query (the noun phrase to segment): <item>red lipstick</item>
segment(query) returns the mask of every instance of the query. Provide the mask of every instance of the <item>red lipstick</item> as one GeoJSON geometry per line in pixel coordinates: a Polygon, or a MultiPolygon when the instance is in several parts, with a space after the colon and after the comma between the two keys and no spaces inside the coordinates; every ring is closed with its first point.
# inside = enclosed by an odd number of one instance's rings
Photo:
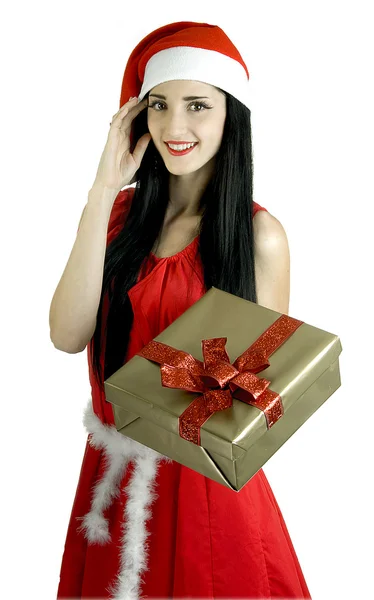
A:
{"type": "MultiPolygon", "coordinates": [[[[197,143],[195,143],[193,147],[192,145],[191,147],[181,151],[175,150],[169,147],[167,143],[165,142],[167,148],[170,154],[171,154],[174,156],[181,156],[191,152],[197,145],[197,143]]],[[[174,143],[178,144],[175,142],[169,142],[174,144],[174,143]]],[[[184,142],[179,142],[178,143],[179,144],[181,144],[184,142]]],[[[190,142],[185,142],[183,143],[188,143],[190,142]]]]}

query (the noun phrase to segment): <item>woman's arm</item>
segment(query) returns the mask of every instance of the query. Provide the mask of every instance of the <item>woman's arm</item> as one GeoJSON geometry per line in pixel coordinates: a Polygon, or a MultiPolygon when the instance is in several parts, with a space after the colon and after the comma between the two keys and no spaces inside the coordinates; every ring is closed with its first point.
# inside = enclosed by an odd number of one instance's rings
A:
{"type": "Polygon", "coordinates": [[[66,266],[52,299],[49,316],[50,332],[50,337],[56,349],[71,353],[81,352],[91,339],[96,327],[97,312],[101,294],[105,256],[107,243],[107,229],[116,193],[112,190],[92,187],[88,195],[88,200],[82,215],[75,242],[66,266]]]}
{"type": "Polygon", "coordinates": [[[253,219],[255,250],[255,274],[258,304],[283,314],[288,314],[290,293],[290,258],[289,247],[286,233],[281,223],[272,215],[267,211],[260,211],[257,212],[253,219]]]}

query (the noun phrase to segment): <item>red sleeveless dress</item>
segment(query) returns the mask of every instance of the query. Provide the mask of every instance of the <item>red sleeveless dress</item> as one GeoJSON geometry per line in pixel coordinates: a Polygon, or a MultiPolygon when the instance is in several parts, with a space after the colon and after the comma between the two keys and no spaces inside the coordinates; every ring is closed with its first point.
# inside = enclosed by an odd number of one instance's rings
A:
{"type": "MultiPolygon", "coordinates": [[[[90,345],[87,351],[92,394],[84,418],[88,437],[70,520],[62,560],[57,598],[84,598],[134,600],[145,598],[311,598],[305,579],[279,507],[262,469],[237,493],[118,433],[115,429],[112,409],[97,385],[91,367],[90,345]]],[[[184,250],[171,257],[159,258],[151,254],[143,266],[136,284],[129,293],[134,313],[134,320],[125,362],[169,325],[206,292],[195,238],[184,250]]],[[[131,203],[134,189],[129,187],[119,193],[114,203],[108,227],[107,244],[119,233],[131,203]]],[[[254,202],[254,213],[265,208],[254,202]]]]}

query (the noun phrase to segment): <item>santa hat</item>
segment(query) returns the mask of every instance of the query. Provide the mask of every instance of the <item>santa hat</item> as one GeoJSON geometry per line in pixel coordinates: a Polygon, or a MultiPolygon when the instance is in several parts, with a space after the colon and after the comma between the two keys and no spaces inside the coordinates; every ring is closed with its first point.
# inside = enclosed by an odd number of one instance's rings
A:
{"type": "Polygon", "coordinates": [[[123,77],[120,101],[120,107],[126,103],[131,96],[137,96],[141,101],[147,92],[160,83],[172,80],[197,80],[218,87],[232,95],[250,109],[251,105],[251,99],[248,69],[238,50],[221,28],[215,25],[195,22],[174,22],[166,25],[155,30],[142,39],[132,52],[128,60],[123,77]]]}

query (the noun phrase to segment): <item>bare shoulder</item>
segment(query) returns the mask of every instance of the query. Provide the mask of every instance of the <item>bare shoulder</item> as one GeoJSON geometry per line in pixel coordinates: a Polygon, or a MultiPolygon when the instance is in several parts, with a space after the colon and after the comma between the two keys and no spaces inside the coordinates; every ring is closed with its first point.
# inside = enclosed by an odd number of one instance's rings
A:
{"type": "Polygon", "coordinates": [[[257,245],[258,249],[264,248],[269,246],[275,246],[284,245],[287,241],[287,237],[286,232],[281,222],[267,210],[258,210],[253,219],[253,228],[255,241],[255,245],[257,245]]]}
{"type": "Polygon", "coordinates": [[[290,257],[289,246],[286,232],[281,222],[273,215],[269,211],[259,210],[253,218],[253,226],[255,253],[255,263],[256,285],[258,304],[284,314],[288,314],[289,306],[290,284],[290,257]]]}

